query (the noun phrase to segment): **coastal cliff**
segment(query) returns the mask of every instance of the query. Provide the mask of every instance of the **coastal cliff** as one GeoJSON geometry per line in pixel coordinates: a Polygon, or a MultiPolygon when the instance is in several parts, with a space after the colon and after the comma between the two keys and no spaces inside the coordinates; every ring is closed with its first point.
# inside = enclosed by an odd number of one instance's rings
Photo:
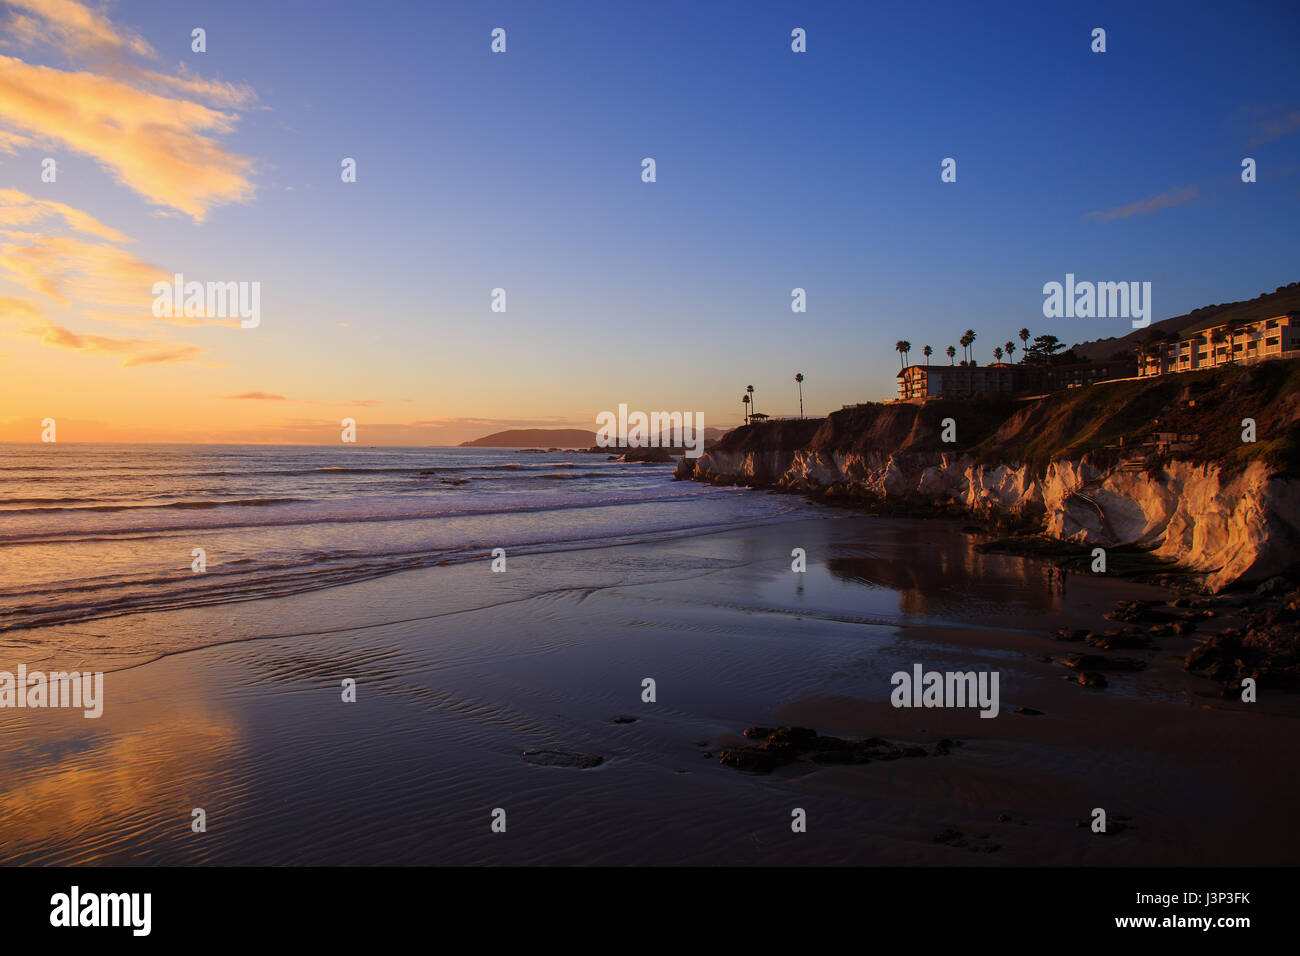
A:
{"type": "Polygon", "coordinates": [[[1276,362],[1263,365],[1166,376],[1148,381],[1105,383],[1030,400],[936,401],[923,404],[870,404],[843,409],[821,420],[772,422],[735,429],[698,459],[682,459],[677,478],[763,488],[862,504],[897,513],[972,514],[1030,529],[1065,542],[1099,547],[1136,546],[1200,574],[1209,590],[1262,580],[1293,568],[1300,562],[1300,486],[1295,433],[1300,422],[1300,362],[1276,362]],[[1255,442],[1243,441],[1243,419],[1255,421],[1255,442]]]}

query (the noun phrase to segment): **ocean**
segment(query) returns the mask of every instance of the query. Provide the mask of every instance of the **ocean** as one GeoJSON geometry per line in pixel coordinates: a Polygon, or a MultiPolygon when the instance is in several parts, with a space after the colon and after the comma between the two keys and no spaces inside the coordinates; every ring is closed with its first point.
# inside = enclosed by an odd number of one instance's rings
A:
{"type": "MultiPolygon", "coordinates": [[[[45,628],[66,626],[141,612],[166,611],[284,596],[369,579],[406,569],[489,560],[493,548],[505,548],[508,556],[586,548],[744,526],[789,515],[807,506],[797,499],[672,480],[672,465],[611,462],[605,454],[526,453],[516,449],[311,446],[49,444],[0,445],[0,646],[24,651],[25,636],[45,628]],[[192,570],[200,548],[207,570],[192,570]]],[[[162,633],[150,637],[154,655],[217,641],[179,635],[173,648],[162,633]]]]}

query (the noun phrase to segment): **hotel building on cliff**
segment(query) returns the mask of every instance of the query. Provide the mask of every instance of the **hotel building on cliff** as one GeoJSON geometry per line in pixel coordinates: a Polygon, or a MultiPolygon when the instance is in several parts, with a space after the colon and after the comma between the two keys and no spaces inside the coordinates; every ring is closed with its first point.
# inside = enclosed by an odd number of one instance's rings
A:
{"type": "Polygon", "coordinates": [[[1114,361],[1073,363],[1058,365],[995,363],[986,366],[970,365],[911,365],[897,373],[899,401],[919,402],[936,398],[965,398],[981,395],[1007,394],[1032,395],[1091,384],[1100,381],[1136,377],[1137,365],[1131,360],[1114,361]]]}
{"type": "Polygon", "coordinates": [[[1300,358],[1300,312],[1291,313],[1249,322],[1226,323],[1180,333],[1177,339],[1148,343],[1139,346],[1139,376],[1145,377],[1210,368],[1229,363],[1249,364],[1266,360],[1300,358]]]}
{"type": "Polygon", "coordinates": [[[1231,363],[1250,364],[1268,360],[1300,358],[1300,311],[1251,321],[1223,323],[1185,330],[1171,338],[1140,343],[1136,347],[1136,358],[1057,365],[996,363],[988,365],[910,365],[898,373],[898,401],[917,402],[940,398],[965,398],[994,394],[1037,395],[1098,382],[1208,369],[1231,363]]]}

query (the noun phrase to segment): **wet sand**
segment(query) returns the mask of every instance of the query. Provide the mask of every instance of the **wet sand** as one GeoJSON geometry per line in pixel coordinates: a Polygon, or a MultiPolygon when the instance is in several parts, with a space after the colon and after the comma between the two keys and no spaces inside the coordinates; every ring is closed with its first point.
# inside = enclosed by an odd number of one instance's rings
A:
{"type": "Polygon", "coordinates": [[[1192,637],[1162,638],[1160,650],[1122,652],[1149,662],[1141,674],[1110,674],[1104,691],[1080,687],[1052,657],[1082,649],[1048,637],[1060,624],[1101,629],[1114,602],[1164,593],[1122,581],[1071,576],[1064,596],[1051,591],[1041,561],[978,553],[956,524],[834,515],[651,543],[511,558],[505,574],[492,574],[487,563],[423,569],[295,597],[97,622],[97,652],[181,626],[231,641],[107,673],[104,717],[54,710],[0,710],[0,860],[6,863],[259,865],[590,864],[1186,865],[1294,864],[1300,844],[1288,816],[1297,788],[1296,699],[1265,694],[1253,706],[1218,698],[1216,685],[1180,670],[1192,637]],[[762,776],[720,765],[716,755],[748,726],[811,725],[823,733],[925,745],[946,737],[963,741],[948,754],[846,767],[799,764],[762,776]],[[991,720],[971,710],[894,709],[889,674],[916,664],[935,670],[998,670],[1002,712],[991,720]],[[524,758],[528,750],[558,750],[603,758],[593,769],[540,765],[524,758]],[[1076,826],[1097,806],[1129,819],[1123,832],[1100,835],[1076,826]],[[792,573],[790,551],[807,550],[807,574],[792,573]],[[207,833],[191,832],[191,809],[207,811],[207,833]],[[807,833],[790,831],[793,808],[807,810],[807,833]],[[341,702],[342,679],[357,680],[357,703],[341,702]],[[656,680],[657,702],[641,701],[646,677],[656,680]],[[506,810],[506,833],[491,831],[495,808],[506,810]],[[1012,712],[1019,705],[1045,712],[1032,718],[1012,712]]]}

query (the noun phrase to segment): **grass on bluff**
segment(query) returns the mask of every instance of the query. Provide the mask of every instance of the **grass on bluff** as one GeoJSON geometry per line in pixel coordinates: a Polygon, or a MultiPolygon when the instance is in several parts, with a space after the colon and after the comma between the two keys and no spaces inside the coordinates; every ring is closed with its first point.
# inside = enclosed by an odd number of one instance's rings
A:
{"type": "Polygon", "coordinates": [[[1240,472],[1253,462],[1262,461],[1280,471],[1293,474],[1300,471],[1300,440],[1296,436],[1300,415],[1300,359],[1158,376],[1147,380],[1108,382],[1052,394],[1025,407],[1003,428],[971,449],[979,460],[991,462],[1017,461],[1042,468],[1055,459],[1077,459],[1088,453],[1104,465],[1137,455],[1142,442],[1162,432],[1198,436],[1188,449],[1146,458],[1149,469],[1173,458],[1218,464],[1230,473],[1240,472]],[[1256,442],[1242,442],[1242,419],[1253,418],[1256,423],[1256,442]]]}

